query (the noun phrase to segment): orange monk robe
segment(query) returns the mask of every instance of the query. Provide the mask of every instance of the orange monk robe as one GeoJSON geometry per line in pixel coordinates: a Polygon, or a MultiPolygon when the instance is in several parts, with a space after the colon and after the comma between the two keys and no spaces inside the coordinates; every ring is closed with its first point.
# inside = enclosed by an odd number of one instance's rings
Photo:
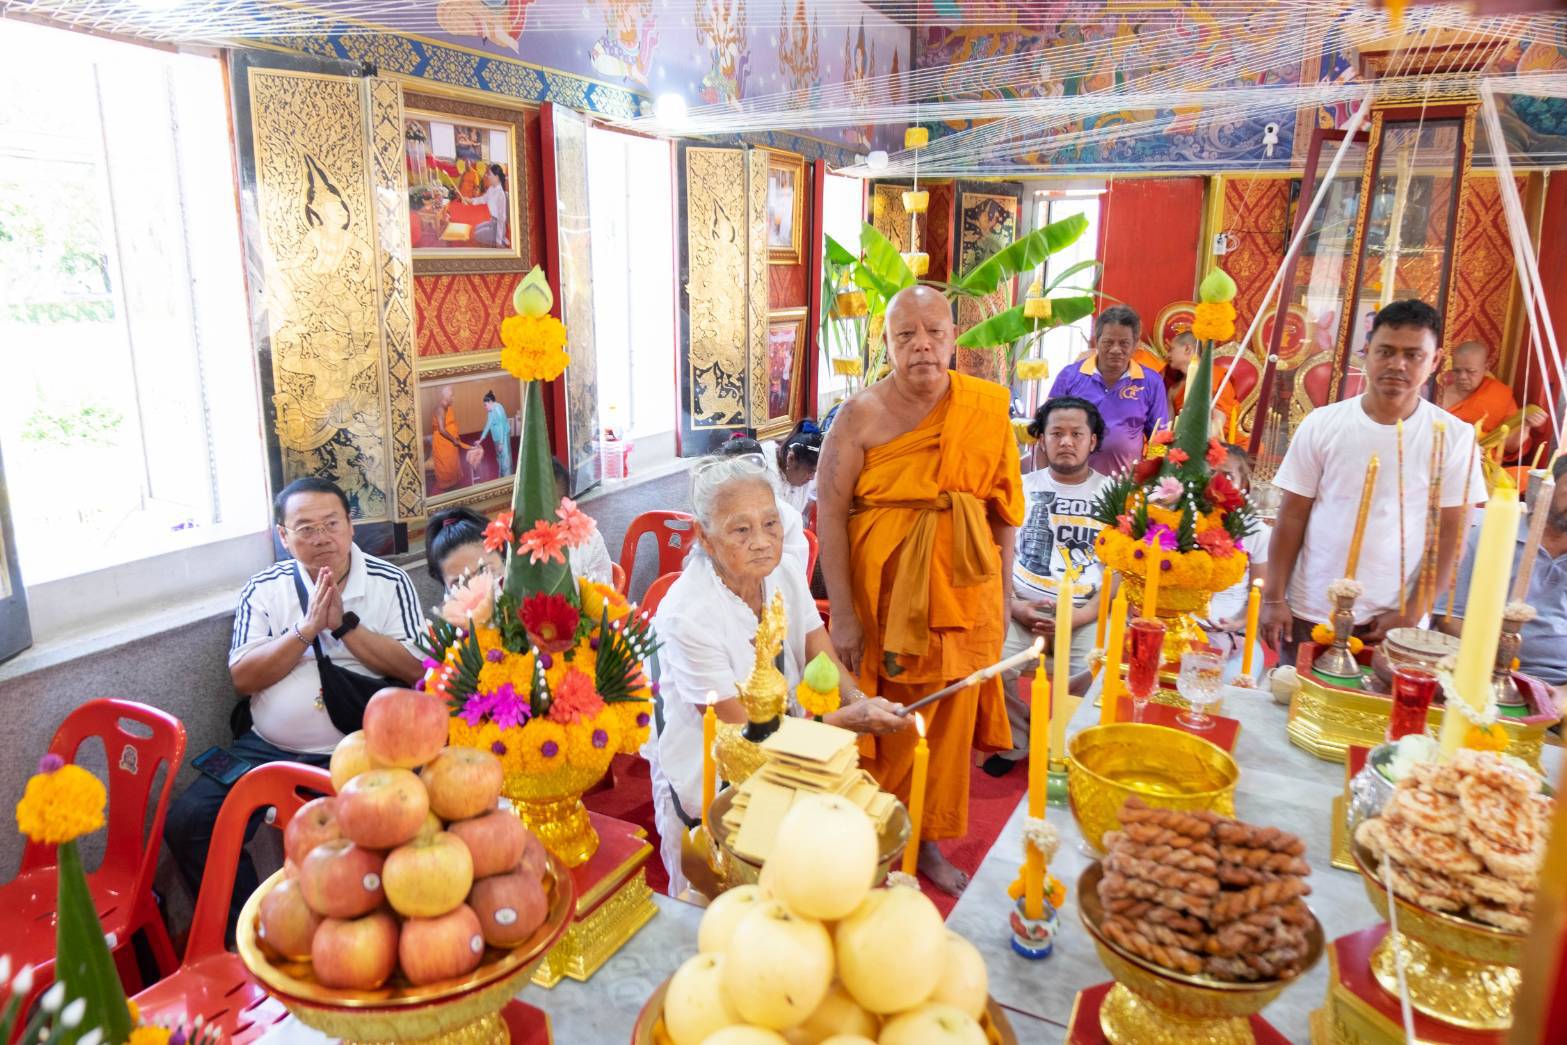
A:
{"type": "Polygon", "coordinates": [[[1483,434],[1493,431],[1503,423],[1516,424],[1515,415],[1519,413],[1520,408],[1510,388],[1504,383],[1489,375],[1484,375],[1476,390],[1447,410],[1467,424],[1472,425],[1483,420],[1483,434]]]}
{"type": "MultiPolygon", "coordinates": [[[[852,588],[855,607],[866,633],[861,688],[905,705],[1000,659],[1005,630],[1000,556],[990,530],[991,521],[1016,528],[1025,515],[1017,444],[1011,429],[1007,390],[990,382],[953,372],[950,393],[913,431],[866,452],[848,525],[852,588]],[[887,653],[895,653],[895,667],[887,667],[887,653]]],[[[967,829],[971,748],[997,752],[1012,747],[1001,679],[995,678],[923,708],[931,760],[921,835],[928,840],[962,837],[967,829]]],[[[908,805],[916,731],[911,729],[862,743],[867,768],[884,788],[908,805]]]]}
{"type": "MultiPolygon", "coordinates": [[[[1166,363],[1158,363],[1153,368],[1161,374],[1166,390],[1172,417],[1179,413],[1183,405],[1187,379],[1187,374],[1169,370],[1166,363]]],[[[1233,387],[1227,385],[1220,394],[1213,408],[1228,418],[1238,407],[1238,401],[1233,387]]],[[[1228,368],[1222,367],[1216,364],[1212,380],[1215,388],[1223,381],[1228,368]]],[[[1222,433],[1210,433],[1217,437],[1222,433]]]]}
{"type": "Polygon", "coordinates": [[[452,489],[459,485],[462,476],[458,446],[442,436],[443,429],[454,441],[461,438],[453,407],[447,406],[443,415],[438,411],[434,419],[431,454],[434,468],[437,492],[452,489]]]}

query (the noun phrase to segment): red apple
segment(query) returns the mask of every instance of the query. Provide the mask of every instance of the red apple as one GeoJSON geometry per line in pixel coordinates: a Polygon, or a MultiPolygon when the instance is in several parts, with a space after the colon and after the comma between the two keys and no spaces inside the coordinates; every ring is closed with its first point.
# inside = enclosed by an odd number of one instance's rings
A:
{"type": "Polygon", "coordinates": [[[445,703],[438,698],[411,689],[387,688],[376,693],[366,705],[363,717],[366,753],[372,761],[382,766],[412,769],[429,762],[447,743],[449,711],[445,703]]]}
{"type": "Polygon", "coordinates": [[[473,863],[473,871],[475,879],[514,870],[521,860],[531,835],[513,812],[496,809],[483,815],[449,824],[447,830],[461,839],[468,847],[473,863]]]}
{"type": "Polygon", "coordinates": [[[404,976],[414,985],[422,985],[464,975],[478,966],[483,958],[485,944],[477,915],[466,905],[460,905],[446,914],[431,918],[409,918],[403,923],[399,946],[399,965],[404,976]]]}
{"type": "Polygon", "coordinates": [[[295,814],[284,829],[284,846],[286,859],[291,860],[297,865],[301,864],[306,855],[321,843],[343,837],[337,818],[337,799],[333,797],[320,797],[304,804],[295,814]]]}
{"type": "Polygon", "coordinates": [[[382,854],[360,846],[346,839],[339,839],[319,845],[309,853],[301,865],[299,881],[303,897],[311,909],[322,916],[341,919],[358,917],[378,907],[384,899],[382,854]]]}
{"type": "Polygon", "coordinates": [[[315,979],[326,987],[362,990],[371,990],[383,984],[396,966],[399,930],[395,917],[385,910],[377,910],[360,918],[350,919],[327,918],[318,928],[312,942],[311,957],[315,979]]]}
{"type": "Polygon", "coordinates": [[[310,959],[313,937],[323,919],[311,909],[304,898],[298,879],[286,879],[280,882],[265,895],[260,902],[258,935],[264,946],[276,954],[288,960],[302,961],[310,959]]]}
{"type": "Polygon", "coordinates": [[[329,770],[335,790],[341,791],[348,781],[359,774],[373,768],[386,768],[372,763],[365,748],[365,739],[363,730],[359,730],[344,736],[335,747],[329,760],[329,770]]]}
{"type": "Polygon", "coordinates": [[[396,912],[406,917],[434,918],[446,914],[461,904],[468,893],[473,881],[472,861],[466,845],[456,836],[445,831],[425,838],[417,838],[393,850],[386,858],[383,874],[387,900],[396,912]]]}
{"type": "Polygon", "coordinates": [[[428,791],[431,809],[446,821],[461,820],[478,816],[496,807],[503,783],[504,771],[498,758],[490,752],[468,747],[445,747],[421,771],[420,777],[428,791]]]}
{"type": "Polygon", "coordinates": [[[549,861],[547,852],[541,841],[532,833],[528,832],[524,850],[517,864],[517,872],[525,873],[536,879],[542,879],[549,861]]]}
{"type": "Polygon", "coordinates": [[[389,849],[402,844],[418,834],[430,809],[429,797],[419,778],[408,769],[374,769],[360,774],[348,783],[337,798],[338,823],[343,836],[363,846],[379,849],[389,849]]]}
{"type": "Polygon", "coordinates": [[[521,944],[542,924],[547,914],[547,898],[538,877],[526,873],[517,872],[483,878],[474,883],[468,901],[477,915],[486,942],[495,947],[508,948],[521,944]]]}

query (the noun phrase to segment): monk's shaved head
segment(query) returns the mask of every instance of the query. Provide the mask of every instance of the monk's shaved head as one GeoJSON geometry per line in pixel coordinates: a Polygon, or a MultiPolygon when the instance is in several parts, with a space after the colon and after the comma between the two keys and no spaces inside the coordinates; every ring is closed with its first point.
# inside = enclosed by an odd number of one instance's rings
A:
{"type": "Polygon", "coordinates": [[[944,295],[932,287],[917,285],[898,291],[889,302],[885,310],[887,323],[890,327],[895,321],[895,317],[908,308],[924,313],[928,312],[933,318],[938,311],[946,320],[948,327],[952,325],[950,308],[944,295]]]}
{"type": "Polygon", "coordinates": [[[1486,346],[1480,342],[1471,340],[1461,344],[1453,350],[1453,357],[1455,362],[1461,359],[1477,362],[1483,366],[1487,360],[1489,352],[1486,346]]]}
{"type": "Polygon", "coordinates": [[[945,391],[947,375],[954,353],[954,326],[950,306],[946,297],[936,289],[918,285],[900,290],[889,302],[886,311],[885,334],[893,378],[898,387],[917,395],[927,395],[945,391]]]}
{"type": "Polygon", "coordinates": [[[1474,392],[1481,384],[1485,376],[1489,353],[1485,345],[1476,341],[1466,341],[1453,350],[1448,375],[1448,379],[1453,389],[1461,395],[1466,396],[1474,392]]]}

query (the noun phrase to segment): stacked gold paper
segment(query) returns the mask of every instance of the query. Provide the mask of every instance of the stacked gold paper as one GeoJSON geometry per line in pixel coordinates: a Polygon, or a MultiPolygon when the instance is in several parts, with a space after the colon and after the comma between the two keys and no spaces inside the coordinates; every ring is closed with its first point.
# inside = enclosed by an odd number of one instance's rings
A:
{"type": "Polygon", "coordinates": [[[881,832],[897,805],[895,797],[880,790],[870,774],[859,768],[855,733],[813,720],[785,716],[778,730],[760,744],[767,761],[737,788],[731,805],[723,820],[732,850],[746,860],[762,864],[771,853],[779,823],[799,795],[811,793],[838,793],[866,811],[881,832]]]}

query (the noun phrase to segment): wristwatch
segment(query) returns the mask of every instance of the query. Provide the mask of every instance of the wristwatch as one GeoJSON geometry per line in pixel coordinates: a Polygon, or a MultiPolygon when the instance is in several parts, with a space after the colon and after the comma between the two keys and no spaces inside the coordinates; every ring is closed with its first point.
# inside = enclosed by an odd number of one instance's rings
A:
{"type": "Polygon", "coordinates": [[[356,613],[347,610],[342,616],[342,620],[339,627],[331,631],[331,635],[334,639],[339,640],[359,626],[360,620],[356,613]]]}

